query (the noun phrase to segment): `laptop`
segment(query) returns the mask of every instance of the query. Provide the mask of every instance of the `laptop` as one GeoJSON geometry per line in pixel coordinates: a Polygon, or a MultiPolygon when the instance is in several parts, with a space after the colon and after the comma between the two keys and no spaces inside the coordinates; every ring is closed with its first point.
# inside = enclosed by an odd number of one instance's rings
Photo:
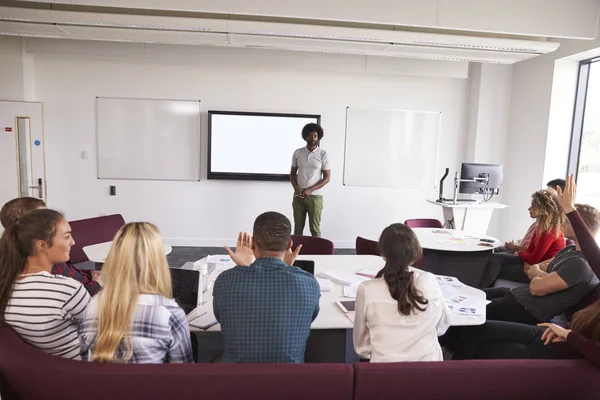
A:
{"type": "MultiPolygon", "coordinates": [[[[187,315],[198,306],[198,298],[200,278],[200,271],[193,269],[193,263],[189,262],[180,268],[170,268],[172,281],[172,287],[174,299],[187,315]]],[[[209,274],[214,270],[215,266],[209,264],[208,269],[209,274]]],[[[203,293],[207,289],[206,285],[208,280],[205,280],[205,286],[203,289],[203,293]]]]}

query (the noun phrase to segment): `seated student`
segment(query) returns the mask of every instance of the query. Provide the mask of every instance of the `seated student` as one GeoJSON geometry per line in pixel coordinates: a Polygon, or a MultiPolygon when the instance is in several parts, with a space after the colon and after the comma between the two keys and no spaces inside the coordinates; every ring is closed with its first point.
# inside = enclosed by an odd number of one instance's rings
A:
{"type": "Polygon", "coordinates": [[[443,361],[443,355],[437,336],[445,333],[449,325],[449,311],[438,283],[434,275],[423,271],[409,271],[409,266],[422,255],[422,251],[416,235],[409,227],[403,224],[392,224],[384,230],[379,240],[379,250],[385,262],[384,268],[378,273],[377,278],[363,283],[357,288],[356,307],[353,333],[354,347],[357,354],[374,362],[429,361],[443,361]]]}
{"type": "MultiPolygon", "coordinates": [[[[463,328],[456,345],[453,359],[494,358],[537,358],[550,359],[579,358],[584,357],[597,366],[600,366],[600,300],[574,314],[570,323],[565,328],[554,324],[546,323],[534,326],[498,321],[488,321],[483,326],[463,328]]],[[[600,277],[600,250],[593,234],[586,226],[582,217],[575,207],[575,185],[572,175],[567,181],[565,191],[558,189],[558,199],[568,218],[577,238],[577,242],[596,275],[600,277]]],[[[600,225],[597,213],[594,225],[600,225]]]]}
{"type": "Polygon", "coordinates": [[[0,239],[0,326],[5,321],[28,343],[50,354],[73,359],[80,359],[80,343],[77,332],[77,326],[90,299],[89,294],[80,283],[68,278],[51,274],[52,264],[66,262],[69,258],[70,249],[74,243],[68,223],[58,211],[44,209],[32,211],[26,214],[16,223],[6,229],[0,239]]]}
{"type": "Polygon", "coordinates": [[[222,361],[230,363],[303,363],[306,344],[312,321],[317,317],[319,310],[320,288],[314,276],[296,267],[291,267],[299,249],[295,253],[291,253],[291,222],[283,215],[276,212],[266,212],[259,216],[254,223],[252,240],[247,233],[240,233],[235,252],[226,247],[232,259],[237,266],[220,274],[214,285],[213,296],[214,313],[221,326],[225,344],[222,361]]]}
{"type": "MultiPolygon", "coordinates": [[[[536,224],[534,223],[530,225],[530,226],[523,237],[520,241],[516,241],[506,242],[504,246],[501,246],[494,249],[494,252],[505,252],[516,253],[520,251],[526,251],[528,247],[532,240],[534,232],[535,232],[536,224]]],[[[547,182],[547,188],[556,191],[557,187],[561,187],[563,191],[565,187],[565,179],[555,179],[547,182]]],[[[535,218],[532,213],[530,208],[530,217],[535,218]]]]}
{"type": "Polygon", "coordinates": [[[532,202],[529,211],[531,217],[536,219],[534,235],[531,242],[525,251],[518,251],[515,255],[507,253],[496,253],[491,256],[488,263],[486,275],[491,283],[500,278],[525,283],[529,282],[524,272],[525,263],[532,265],[548,260],[555,256],[566,244],[562,228],[565,218],[564,213],[555,199],[555,193],[550,190],[542,190],[532,194],[532,202]]]}
{"type": "MultiPolygon", "coordinates": [[[[549,321],[555,316],[580,303],[590,292],[596,288],[599,282],[580,249],[575,233],[568,220],[565,224],[565,235],[575,241],[575,246],[569,246],[560,251],[548,265],[546,271],[542,271],[537,264],[533,265],[525,264],[527,275],[531,280],[530,285],[520,286],[512,289],[506,288],[490,288],[485,290],[488,300],[493,300],[487,307],[487,319],[517,322],[528,324],[534,324],[549,321]]],[[[600,227],[600,212],[591,206],[578,204],[575,207],[591,232],[596,235],[600,227]]]]}
{"type": "Polygon", "coordinates": [[[82,347],[82,351],[91,351],[91,361],[109,362],[148,363],[186,363],[193,362],[189,327],[185,313],[173,299],[171,278],[160,235],[156,226],[144,222],[128,223],[118,231],[103,267],[105,287],[90,303],[86,310],[79,328],[82,347]]]}
{"type": "MultiPolygon", "coordinates": [[[[11,200],[4,205],[0,211],[0,221],[5,230],[13,225],[27,213],[33,210],[47,208],[43,200],[31,197],[22,197],[11,200]]],[[[87,291],[92,296],[102,289],[99,280],[100,276],[100,272],[96,271],[90,271],[80,270],[73,265],[68,259],[66,262],[55,264],[52,268],[52,274],[70,277],[83,284],[87,291]]]]}

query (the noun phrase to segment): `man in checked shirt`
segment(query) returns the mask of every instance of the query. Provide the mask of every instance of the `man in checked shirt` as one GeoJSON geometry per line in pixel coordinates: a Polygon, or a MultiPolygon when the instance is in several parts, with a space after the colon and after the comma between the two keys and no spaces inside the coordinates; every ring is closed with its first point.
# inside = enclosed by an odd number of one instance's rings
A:
{"type": "MultiPolygon", "coordinates": [[[[46,208],[45,202],[41,199],[30,197],[20,197],[7,202],[0,211],[0,222],[5,230],[13,225],[27,213],[34,210],[42,208],[46,208]]],[[[99,281],[100,276],[100,272],[96,271],[81,270],[77,268],[69,261],[68,262],[54,265],[52,269],[52,274],[69,277],[81,283],[92,297],[101,290],[101,285],[99,281]]]]}
{"type": "Polygon", "coordinates": [[[283,215],[276,212],[267,212],[259,216],[254,223],[253,237],[246,233],[239,234],[235,252],[226,247],[236,267],[222,272],[215,282],[213,293],[213,303],[215,316],[220,323],[225,343],[225,348],[222,361],[232,363],[303,363],[306,344],[312,321],[317,317],[319,310],[320,289],[317,281],[313,275],[296,267],[292,266],[301,246],[292,253],[291,222],[283,215]]]}

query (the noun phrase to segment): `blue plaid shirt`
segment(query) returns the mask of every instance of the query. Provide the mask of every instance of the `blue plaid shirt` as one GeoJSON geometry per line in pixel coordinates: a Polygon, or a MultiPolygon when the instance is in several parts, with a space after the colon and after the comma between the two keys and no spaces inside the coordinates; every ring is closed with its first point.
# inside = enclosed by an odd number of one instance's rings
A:
{"type": "MultiPolygon", "coordinates": [[[[138,294],[137,304],[134,314],[131,333],[133,345],[133,354],[128,363],[193,363],[190,333],[187,318],[184,312],[175,301],[157,294],[138,294]]],[[[79,335],[82,353],[93,352],[97,339],[97,328],[98,314],[102,292],[94,297],[87,307],[79,327],[79,335]]],[[[118,353],[123,355],[123,348],[119,347],[118,353]]]]}
{"type": "Polygon", "coordinates": [[[319,310],[320,289],[317,280],[310,274],[298,268],[286,265],[281,259],[269,258],[259,258],[249,267],[237,266],[222,273],[215,282],[213,293],[213,301],[215,316],[220,323],[225,343],[224,362],[247,363],[303,363],[306,344],[312,321],[317,317],[319,310]]]}

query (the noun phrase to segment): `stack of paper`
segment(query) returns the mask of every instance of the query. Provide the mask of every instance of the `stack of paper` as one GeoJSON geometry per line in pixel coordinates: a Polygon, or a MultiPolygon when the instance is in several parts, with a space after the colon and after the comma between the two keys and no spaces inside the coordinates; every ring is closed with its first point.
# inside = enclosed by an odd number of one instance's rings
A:
{"type": "Polygon", "coordinates": [[[333,284],[329,279],[317,278],[316,278],[318,283],[319,283],[321,293],[322,292],[328,292],[333,291],[333,284]]]}
{"type": "Polygon", "coordinates": [[[324,271],[320,273],[319,272],[319,276],[333,281],[345,285],[357,285],[369,279],[369,278],[355,274],[351,272],[339,271],[324,271]]]}
{"type": "Polygon", "coordinates": [[[343,296],[345,297],[352,298],[356,298],[357,293],[358,285],[353,285],[355,286],[344,286],[343,289],[343,296]]]}

